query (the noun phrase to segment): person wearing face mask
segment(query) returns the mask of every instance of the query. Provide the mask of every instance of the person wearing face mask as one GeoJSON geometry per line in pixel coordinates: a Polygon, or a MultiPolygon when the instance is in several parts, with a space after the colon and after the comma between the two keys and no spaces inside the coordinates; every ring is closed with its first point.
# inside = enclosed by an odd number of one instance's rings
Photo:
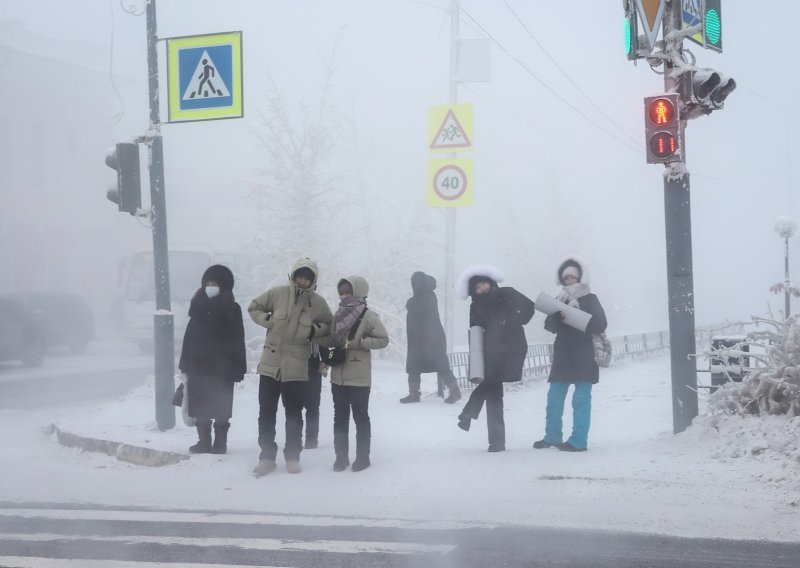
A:
{"type": "Polygon", "coordinates": [[[215,265],[208,268],[203,274],[200,287],[191,300],[189,311],[189,320],[185,331],[179,363],[179,370],[186,375],[189,416],[195,417],[199,441],[188,449],[192,453],[204,453],[225,454],[227,450],[227,437],[232,413],[234,383],[242,380],[247,371],[245,342],[241,308],[233,296],[234,277],[231,271],[223,265],[215,265]],[[212,420],[214,437],[212,444],[212,420]]]}
{"type": "Polygon", "coordinates": [[[544,326],[546,330],[556,334],[553,351],[547,399],[545,434],[543,439],[537,441],[532,445],[536,449],[555,447],[563,451],[578,452],[587,450],[590,421],[592,385],[599,381],[599,367],[595,361],[592,334],[602,334],[607,328],[606,315],[596,295],[591,292],[583,262],[574,257],[568,257],[559,264],[556,275],[557,282],[563,287],[556,299],[566,304],[588,313],[592,316],[584,332],[564,324],[562,311],[547,316],[544,326]],[[562,422],[565,399],[570,385],[574,385],[572,400],[573,416],[573,426],[571,436],[563,443],[562,422]]]}
{"type": "Polygon", "coordinates": [[[484,378],[471,393],[467,403],[458,418],[458,426],[467,432],[470,428],[471,421],[478,418],[485,401],[486,406],[489,452],[505,452],[505,426],[503,412],[503,383],[520,381],[528,347],[523,327],[534,315],[534,302],[513,288],[497,286],[505,277],[496,267],[485,265],[468,267],[459,277],[457,288],[463,299],[471,296],[470,315],[470,327],[477,326],[483,328],[484,378]]]}
{"type": "Polygon", "coordinates": [[[350,470],[356,473],[370,467],[371,425],[368,411],[371,386],[371,350],[384,349],[389,343],[388,334],[377,313],[367,307],[368,284],[364,277],[353,275],[340,280],[336,286],[341,301],[336,312],[330,334],[317,340],[322,347],[347,347],[346,359],[342,364],[331,367],[331,388],[334,406],[334,446],[336,458],[332,469],[337,472],[345,471],[349,464],[349,427],[351,411],[356,428],[356,454],[350,470]]]}
{"type": "Polygon", "coordinates": [[[258,442],[260,448],[259,461],[252,472],[259,477],[275,471],[278,446],[276,442],[276,421],[278,402],[282,402],[285,412],[285,443],[283,453],[288,473],[301,474],[300,460],[303,424],[302,411],[305,402],[309,371],[310,340],[328,334],[332,315],[327,303],[315,290],[319,274],[316,262],[304,257],[296,261],[289,275],[289,284],[274,287],[250,302],[248,311],[254,322],[268,330],[258,369],[260,375],[259,394],[258,442]]]}

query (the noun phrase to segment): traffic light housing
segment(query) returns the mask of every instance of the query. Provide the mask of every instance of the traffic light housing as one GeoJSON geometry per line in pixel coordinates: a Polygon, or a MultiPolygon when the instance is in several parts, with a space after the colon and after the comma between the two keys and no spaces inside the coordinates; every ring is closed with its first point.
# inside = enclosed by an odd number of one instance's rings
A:
{"type": "Polygon", "coordinates": [[[724,102],[737,85],[734,79],[712,69],[692,69],[684,72],[681,77],[681,97],[685,106],[685,119],[690,119],[709,114],[724,107],[724,102]]]}
{"type": "Polygon", "coordinates": [[[639,25],[638,14],[634,0],[623,0],[625,16],[624,21],[624,43],[627,59],[633,61],[646,57],[650,52],[650,47],[645,36],[639,36],[639,25]]]}
{"type": "Polygon", "coordinates": [[[669,163],[683,160],[682,143],[682,132],[679,107],[679,98],[677,94],[672,93],[657,96],[645,97],[644,101],[645,113],[645,124],[647,163],[669,163]]]}
{"type": "Polygon", "coordinates": [[[141,185],[139,151],[138,144],[131,142],[124,142],[115,144],[115,148],[106,155],[105,164],[117,172],[117,183],[108,189],[107,198],[118,205],[118,210],[133,215],[141,208],[141,185]]]}

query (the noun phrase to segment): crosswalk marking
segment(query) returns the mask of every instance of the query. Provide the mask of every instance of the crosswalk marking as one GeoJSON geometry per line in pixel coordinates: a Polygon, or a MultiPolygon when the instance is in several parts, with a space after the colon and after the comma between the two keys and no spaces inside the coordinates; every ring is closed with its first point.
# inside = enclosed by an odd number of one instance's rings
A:
{"type": "Polygon", "coordinates": [[[149,522],[196,523],[225,524],[265,525],[296,525],[320,527],[334,526],[341,527],[358,527],[439,530],[455,530],[471,528],[496,528],[496,524],[491,524],[443,521],[421,521],[390,519],[361,519],[341,517],[246,514],[221,514],[194,512],[177,512],[79,509],[72,510],[52,509],[23,509],[1,508],[0,517],[43,518],[57,520],[141,521],[149,522]]]}
{"type": "Polygon", "coordinates": [[[154,536],[93,536],[50,534],[28,534],[0,533],[0,540],[31,542],[77,541],[108,542],[131,544],[145,544],[174,545],[201,547],[236,547],[249,550],[270,551],[296,551],[358,554],[362,553],[381,554],[446,554],[455,549],[455,545],[429,545],[416,543],[336,540],[307,540],[243,538],[189,537],[172,536],[168,537],[154,536]]]}
{"type": "MultiPolygon", "coordinates": [[[[174,563],[139,561],[125,561],[82,559],[64,559],[37,557],[0,556],[0,566],[7,568],[143,568],[197,568],[201,566],[205,568],[242,568],[246,565],[218,564],[174,563]]],[[[286,568],[286,567],[262,565],[262,568],[286,568]]]]}

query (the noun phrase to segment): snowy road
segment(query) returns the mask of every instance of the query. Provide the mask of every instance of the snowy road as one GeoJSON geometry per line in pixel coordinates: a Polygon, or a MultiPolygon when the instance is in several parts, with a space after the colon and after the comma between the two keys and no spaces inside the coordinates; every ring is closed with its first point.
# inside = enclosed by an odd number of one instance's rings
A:
{"type": "MultiPolygon", "coordinates": [[[[281,459],[277,472],[256,480],[250,472],[256,460],[257,377],[250,375],[236,386],[228,455],[199,455],[172,466],[146,467],[119,461],[113,457],[64,447],[45,433],[51,422],[72,433],[184,454],[197,433],[182,425],[162,433],[155,426],[151,379],[124,396],[78,407],[56,407],[0,412],[0,429],[6,438],[3,466],[0,470],[0,502],[50,504],[48,508],[88,506],[94,509],[164,509],[189,513],[235,511],[245,514],[304,516],[295,523],[308,525],[308,518],[324,516],[385,523],[400,519],[409,528],[418,523],[455,523],[505,529],[485,533],[519,547],[520,554],[554,560],[573,538],[608,551],[608,563],[585,566],[626,566],[618,561],[635,541],[654,554],[652,563],[638,566],[692,566],[696,557],[709,566],[759,565],[765,546],[750,545],[751,541],[795,544],[800,541],[797,496],[800,479],[796,449],[800,419],[700,416],[688,431],[676,437],[672,433],[668,358],[618,364],[604,372],[593,394],[593,418],[589,452],[578,454],[530,448],[542,433],[547,383],[540,381],[506,389],[505,400],[508,451],[496,455],[486,452],[486,425],[483,417],[466,433],[455,426],[462,404],[448,405],[435,396],[435,376],[423,376],[423,401],[405,406],[397,401],[408,390],[401,366],[377,360],[370,406],[373,431],[372,467],[362,472],[332,472],[330,387],[322,387],[320,448],[302,453],[303,474],[288,475],[281,459]],[[692,555],[678,564],[661,542],[692,555]],[[719,563],[703,554],[704,549],[717,551],[719,563]],[[734,546],[715,539],[741,541],[734,546]],[[557,544],[561,534],[567,544],[557,544]]],[[[432,544],[470,547],[466,532],[432,544]]],[[[283,445],[283,425],[279,419],[278,442],[283,445]]],[[[152,541],[144,547],[150,550],[165,546],[152,541]]],[[[482,566],[498,565],[487,555],[482,566]]],[[[511,557],[509,565],[525,565],[511,557]]],[[[301,530],[297,538],[312,538],[301,530]]],[[[276,538],[265,532],[260,539],[276,538]]]]}
{"type": "Polygon", "coordinates": [[[98,509],[87,506],[60,508],[21,504],[0,504],[0,566],[48,568],[128,568],[135,566],[185,567],[209,565],[218,568],[233,568],[237,566],[374,568],[396,566],[423,568],[458,568],[569,566],[576,568],[746,568],[795,568],[800,545],[714,539],[690,539],[592,531],[514,527],[459,523],[434,523],[328,517],[226,513],[218,511],[192,512],[151,509],[98,509]]]}
{"type": "Polygon", "coordinates": [[[125,343],[105,340],[92,343],[86,355],[72,356],[62,352],[49,353],[42,366],[35,368],[25,368],[14,362],[0,362],[0,410],[22,410],[64,406],[104,400],[120,396],[143,383],[148,375],[152,374],[153,364],[152,356],[139,355],[133,346],[125,343]]]}

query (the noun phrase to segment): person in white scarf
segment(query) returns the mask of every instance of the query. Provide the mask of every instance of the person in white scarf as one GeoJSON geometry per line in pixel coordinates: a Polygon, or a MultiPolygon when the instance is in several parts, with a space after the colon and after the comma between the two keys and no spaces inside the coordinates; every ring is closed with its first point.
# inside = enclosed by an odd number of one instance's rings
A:
{"type": "Polygon", "coordinates": [[[571,256],[559,264],[556,278],[563,288],[556,298],[562,302],[592,315],[585,332],[566,325],[561,312],[550,314],[545,321],[545,329],[556,334],[548,388],[545,433],[544,438],[535,442],[532,447],[539,449],[554,447],[563,451],[578,452],[587,450],[591,411],[591,387],[599,381],[599,368],[595,361],[592,335],[604,332],[607,325],[605,313],[596,295],[591,292],[586,276],[583,263],[571,256]],[[570,385],[574,385],[572,400],[573,414],[573,430],[568,440],[563,442],[562,423],[565,399],[570,385]]]}

